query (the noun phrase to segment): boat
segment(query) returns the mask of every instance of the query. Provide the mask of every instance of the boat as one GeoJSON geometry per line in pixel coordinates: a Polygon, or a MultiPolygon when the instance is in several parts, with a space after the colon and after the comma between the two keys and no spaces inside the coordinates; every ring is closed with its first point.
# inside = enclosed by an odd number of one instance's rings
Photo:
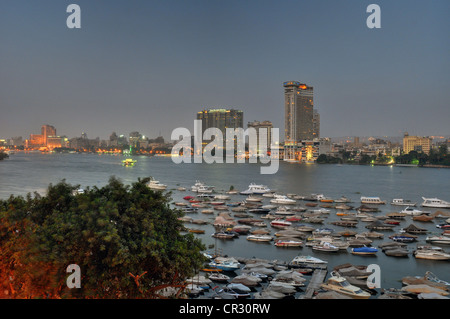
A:
{"type": "Polygon", "coordinates": [[[413,219],[415,221],[427,222],[431,222],[434,218],[434,217],[427,214],[420,214],[422,215],[413,216],[412,220],[413,219]]]}
{"type": "Polygon", "coordinates": [[[251,241],[266,242],[273,240],[273,237],[268,235],[249,235],[248,237],[247,235],[247,240],[251,241]]]}
{"type": "Polygon", "coordinates": [[[294,239],[277,239],[274,244],[277,247],[299,247],[303,246],[303,242],[299,240],[297,240],[293,238],[294,239]]]}
{"type": "Polygon", "coordinates": [[[122,161],[122,165],[125,166],[134,166],[137,161],[132,159],[126,159],[122,161]]]}
{"type": "Polygon", "coordinates": [[[209,279],[212,281],[217,282],[228,282],[229,279],[230,281],[230,277],[226,275],[221,273],[216,270],[216,271],[209,275],[209,279]]]}
{"type": "Polygon", "coordinates": [[[362,196],[361,199],[361,203],[364,204],[386,204],[386,202],[381,200],[379,197],[372,197],[362,196]]]}
{"type": "Polygon", "coordinates": [[[442,248],[433,246],[419,246],[416,248],[418,249],[413,252],[414,257],[419,259],[440,260],[450,260],[450,254],[446,253],[442,248]]]}
{"type": "Polygon", "coordinates": [[[236,259],[228,257],[218,257],[208,264],[211,268],[220,269],[224,271],[234,271],[240,269],[240,264],[236,259]]]}
{"type": "Polygon", "coordinates": [[[416,236],[406,235],[393,235],[389,237],[389,238],[396,242],[406,243],[410,243],[416,241],[416,236]]]}
{"type": "Polygon", "coordinates": [[[422,206],[424,207],[443,208],[450,208],[450,202],[445,201],[437,198],[428,198],[422,197],[423,201],[422,206]]]}
{"type": "Polygon", "coordinates": [[[350,203],[351,201],[351,200],[344,196],[340,197],[339,199],[335,199],[334,202],[339,203],[350,203]]]}
{"type": "Polygon", "coordinates": [[[147,185],[150,189],[157,190],[165,190],[167,187],[167,185],[163,184],[162,185],[159,181],[155,180],[152,179],[147,185]]]}
{"type": "Polygon", "coordinates": [[[327,267],[328,262],[312,256],[305,256],[301,255],[295,257],[289,262],[288,267],[293,268],[306,268],[319,269],[323,269],[327,267]]]}
{"type": "Polygon", "coordinates": [[[296,204],[296,200],[290,198],[284,195],[274,195],[274,198],[270,200],[270,203],[275,204],[291,205],[296,204]]]}
{"type": "Polygon", "coordinates": [[[210,236],[220,239],[232,239],[236,237],[237,237],[237,233],[228,231],[218,231],[220,232],[216,232],[210,236]]]}
{"type": "Polygon", "coordinates": [[[230,199],[230,196],[228,195],[218,194],[220,195],[216,195],[215,194],[214,199],[219,200],[226,200],[230,199]]]}
{"type": "Polygon", "coordinates": [[[335,246],[328,242],[322,242],[318,244],[313,246],[312,247],[313,250],[325,252],[335,252],[339,251],[339,248],[335,246]]]}
{"type": "Polygon", "coordinates": [[[191,187],[191,191],[201,193],[211,193],[214,187],[215,186],[208,186],[206,185],[202,182],[197,180],[195,184],[192,186],[191,187]]]}
{"type": "Polygon", "coordinates": [[[247,202],[260,202],[264,199],[262,197],[250,195],[251,196],[249,196],[244,200],[247,202]]]}
{"type": "Polygon", "coordinates": [[[365,247],[356,247],[351,249],[352,253],[353,254],[358,255],[371,256],[376,255],[376,254],[378,251],[378,249],[371,247],[363,246],[365,247]]]}
{"type": "Polygon", "coordinates": [[[398,206],[408,206],[412,207],[417,205],[418,204],[409,200],[399,199],[393,199],[393,202],[392,200],[391,205],[398,206]]]}
{"type": "Polygon", "coordinates": [[[251,183],[248,188],[247,190],[239,192],[242,195],[261,194],[263,194],[271,192],[271,190],[264,185],[259,185],[252,183],[251,183]]]}
{"type": "Polygon", "coordinates": [[[322,199],[326,197],[322,194],[312,194],[309,196],[307,196],[303,198],[303,200],[308,201],[320,201],[318,200],[322,199]]]}
{"type": "Polygon", "coordinates": [[[248,210],[249,213],[262,214],[266,214],[270,212],[270,209],[260,208],[253,208],[248,210]]]}
{"type": "Polygon", "coordinates": [[[355,299],[366,299],[370,298],[371,294],[367,292],[356,286],[350,284],[345,277],[341,276],[336,272],[332,272],[330,277],[327,282],[321,285],[322,289],[331,290],[340,293],[355,299]]]}
{"type": "Polygon", "coordinates": [[[276,215],[290,215],[288,216],[294,215],[294,212],[290,211],[287,207],[283,206],[281,206],[273,213],[276,215]]]}
{"type": "Polygon", "coordinates": [[[292,224],[291,222],[281,219],[276,219],[272,221],[271,220],[270,224],[272,227],[279,228],[285,228],[291,226],[292,224]]]}
{"type": "Polygon", "coordinates": [[[399,212],[410,216],[417,216],[425,213],[424,211],[418,210],[408,206],[403,210],[399,212]]]}
{"type": "Polygon", "coordinates": [[[430,236],[426,238],[426,242],[428,242],[432,244],[439,244],[450,245],[450,237],[446,236],[430,236]]]}

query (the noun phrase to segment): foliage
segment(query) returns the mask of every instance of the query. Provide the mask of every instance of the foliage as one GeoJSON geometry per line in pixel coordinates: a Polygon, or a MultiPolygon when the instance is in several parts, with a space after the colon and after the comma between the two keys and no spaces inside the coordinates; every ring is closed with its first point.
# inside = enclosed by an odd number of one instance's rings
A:
{"type": "Polygon", "coordinates": [[[181,212],[170,207],[170,195],[146,187],[150,178],[141,179],[129,186],[112,176],[107,185],[101,188],[87,188],[83,194],[78,194],[74,191],[80,186],[73,186],[63,181],[55,185],[49,185],[46,196],[28,194],[26,198],[11,196],[8,200],[0,201],[0,297],[15,298],[153,298],[155,287],[177,283],[190,276],[201,266],[203,259],[201,252],[204,248],[200,241],[191,234],[181,235],[180,230],[184,227],[178,218],[182,216],[181,212]],[[78,264],[81,269],[81,288],[68,289],[65,281],[70,274],[65,271],[69,264],[78,264]]]}

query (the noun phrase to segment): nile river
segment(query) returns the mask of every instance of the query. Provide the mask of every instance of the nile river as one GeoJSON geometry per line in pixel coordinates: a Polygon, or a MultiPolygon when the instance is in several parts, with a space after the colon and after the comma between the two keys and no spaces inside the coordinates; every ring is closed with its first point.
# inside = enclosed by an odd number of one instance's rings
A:
{"type": "MultiPolygon", "coordinates": [[[[278,172],[273,175],[261,175],[259,164],[174,164],[170,158],[138,156],[132,157],[138,161],[134,167],[125,167],[120,163],[125,157],[110,155],[82,154],[57,154],[23,153],[19,152],[0,162],[0,198],[4,199],[12,195],[25,195],[36,191],[44,195],[48,185],[57,183],[63,179],[72,184],[79,184],[82,188],[105,185],[113,174],[127,184],[133,183],[140,177],[152,176],[172,190],[173,202],[182,201],[185,195],[195,195],[189,189],[198,179],[209,185],[214,185],[217,192],[227,191],[231,186],[238,190],[245,190],[250,183],[264,184],[281,194],[290,193],[307,196],[313,193],[319,193],[332,198],[338,198],[344,195],[353,201],[350,205],[356,207],[360,206],[360,196],[377,196],[386,201],[387,205],[380,205],[381,212],[369,214],[382,215],[403,209],[403,207],[389,205],[393,198],[404,198],[418,203],[418,209],[433,212],[437,209],[421,207],[422,197],[436,197],[450,202],[450,169],[406,167],[298,164],[281,162],[278,172]],[[175,190],[182,186],[188,190],[184,191],[175,190]]],[[[334,266],[346,263],[357,265],[378,264],[381,268],[381,288],[402,288],[401,278],[408,276],[422,276],[429,270],[443,280],[450,281],[450,261],[416,260],[411,254],[406,258],[386,256],[381,250],[373,257],[354,256],[349,252],[330,253],[313,251],[310,247],[294,248],[277,248],[272,243],[260,243],[247,241],[245,235],[233,240],[216,240],[210,236],[215,232],[211,224],[195,226],[205,230],[205,234],[196,235],[208,246],[213,244],[225,254],[238,257],[252,257],[283,260],[288,262],[297,255],[311,255],[328,261],[329,271],[334,266]]],[[[417,222],[408,217],[391,231],[376,231],[385,234],[383,239],[374,239],[372,246],[391,241],[388,237],[411,224],[430,230],[428,234],[419,235],[418,241],[408,244],[408,249],[411,253],[418,244],[424,244],[427,235],[443,233],[435,224],[444,223],[445,219],[436,219],[431,222],[417,222]]],[[[330,224],[340,218],[332,208],[323,224],[311,224],[310,226],[321,228],[331,228],[338,232],[347,228],[330,224]]],[[[196,219],[205,219],[212,223],[219,210],[212,215],[197,213],[190,215],[196,219]]],[[[356,228],[349,228],[359,233],[370,231],[364,227],[367,223],[359,221],[356,228]]],[[[246,198],[242,195],[232,195],[231,201],[236,202],[246,198]]],[[[265,198],[263,204],[269,204],[270,198],[265,198]]],[[[446,251],[450,251],[450,246],[442,246],[446,251]]],[[[305,206],[303,201],[298,201],[299,206],[305,206]]],[[[277,231],[268,226],[273,234],[277,231]]]]}

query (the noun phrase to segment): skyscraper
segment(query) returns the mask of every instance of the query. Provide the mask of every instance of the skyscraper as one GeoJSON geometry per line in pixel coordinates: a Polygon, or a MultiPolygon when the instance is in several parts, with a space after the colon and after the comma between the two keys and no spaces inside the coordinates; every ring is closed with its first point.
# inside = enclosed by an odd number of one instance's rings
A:
{"type": "Polygon", "coordinates": [[[318,111],[314,112],[313,87],[296,81],[283,82],[285,102],[285,152],[284,159],[290,161],[294,161],[298,159],[299,145],[302,141],[311,141],[315,138],[318,138],[320,133],[320,119],[318,111]]]}
{"type": "Polygon", "coordinates": [[[211,109],[207,110],[204,110],[197,113],[197,120],[202,120],[202,135],[206,129],[211,128],[217,128],[221,131],[224,136],[226,132],[226,128],[232,128],[234,129],[239,128],[243,128],[243,111],[232,109],[211,109]]]}
{"type": "Polygon", "coordinates": [[[56,129],[54,126],[48,125],[43,125],[41,128],[41,134],[43,137],[43,144],[46,145],[47,145],[47,141],[48,137],[56,137],[56,129]]]}

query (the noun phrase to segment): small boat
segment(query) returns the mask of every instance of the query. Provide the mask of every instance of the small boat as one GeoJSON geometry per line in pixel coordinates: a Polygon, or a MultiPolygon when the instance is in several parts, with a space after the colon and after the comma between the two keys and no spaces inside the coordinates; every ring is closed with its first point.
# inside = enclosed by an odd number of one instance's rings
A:
{"type": "Polygon", "coordinates": [[[450,202],[445,201],[437,198],[428,198],[422,197],[423,201],[422,206],[424,207],[443,208],[450,208],[450,202]]]}
{"type": "Polygon", "coordinates": [[[446,253],[443,249],[439,247],[429,246],[419,246],[413,253],[414,257],[419,259],[440,260],[450,260],[450,254],[446,253]]]}
{"type": "Polygon", "coordinates": [[[325,252],[335,252],[339,251],[339,248],[335,246],[328,242],[320,242],[322,243],[312,246],[312,248],[313,250],[325,252]]]}
{"type": "Polygon", "coordinates": [[[299,240],[293,239],[279,239],[275,241],[274,245],[277,247],[299,247],[303,246],[303,242],[299,240]]]}
{"type": "Polygon", "coordinates": [[[272,227],[279,228],[285,228],[291,226],[292,224],[291,222],[281,219],[276,219],[272,221],[271,220],[270,224],[272,227]]]}
{"type": "Polygon", "coordinates": [[[361,203],[364,204],[386,204],[386,202],[381,200],[379,197],[372,197],[362,196],[361,199],[361,203]]]}
{"type": "Polygon", "coordinates": [[[252,208],[254,209],[249,209],[248,211],[249,213],[262,214],[266,214],[270,212],[270,209],[260,208],[252,208]]]}
{"type": "Polygon", "coordinates": [[[167,187],[167,185],[163,184],[162,185],[159,181],[152,179],[147,185],[150,189],[157,190],[165,190],[167,187]]]}
{"type": "Polygon", "coordinates": [[[366,299],[370,298],[371,294],[367,292],[356,286],[350,284],[345,277],[341,276],[337,272],[332,272],[330,277],[325,284],[320,285],[323,289],[335,291],[355,299],[366,299]]]}
{"type": "Polygon", "coordinates": [[[214,199],[219,200],[226,200],[230,199],[230,196],[228,195],[218,194],[220,195],[216,195],[215,194],[214,199]]]}
{"type": "Polygon", "coordinates": [[[408,250],[404,248],[399,247],[397,248],[388,249],[384,251],[385,255],[395,257],[408,257],[409,253],[409,251],[408,250]]]}
{"type": "Polygon", "coordinates": [[[352,248],[352,254],[358,255],[369,256],[375,256],[378,251],[378,249],[372,247],[368,247],[364,246],[365,247],[358,247],[352,248]]]}
{"type": "Polygon", "coordinates": [[[274,195],[274,198],[270,200],[270,203],[275,204],[292,205],[296,204],[296,200],[288,198],[287,196],[281,195],[274,195]]]}
{"type": "Polygon", "coordinates": [[[410,224],[410,225],[406,227],[401,229],[400,232],[406,233],[405,232],[412,234],[423,234],[428,232],[428,230],[423,228],[421,228],[413,224],[410,224]]]}
{"type": "Polygon", "coordinates": [[[125,166],[134,166],[137,161],[132,159],[126,159],[122,161],[122,165],[125,166]]]}
{"type": "Polygon", "coordinates": [[[427,222],[431,222],[434,218],[434,217],[427,214],[420,214],[422,215],[413,216],[412,220],[413,219],[415,221],[427,222]]]}
{"type": "Polygon", "coordinates": [[[420,215],[425,213],[425,212],[413,208],[408,206],[403,210],[399,212],[411,216],[415,216],[420,215]]]}
{"type": "Polygon", "coordinates": [[[210,236],[220,239],[232,239],[238,236],[237,235],[235,232],[225,231],[218,231],[220,232],[216,232],[210,236]]]}
{"type": "Polygon", "coordinates": [[[394,236],[390,236],[389,238],[396,242],[406,243],[410,243],[415,241],[416,240],[416,236],[400,235],[392,235],[394,236]]]}
{"type": "Polygon", "coordinates": [[[430,236],[426,238],[426,242],[428,242],[432,244],[439,244],[450,245],[450,237],[446,236],[430,236]]]}
{"type": "Polygon", "coordinates": [[[393,199],[393,202],[392,200],[391,205],[398,206],[408,206],[412,207],[417,205],[418,204],[409,200],[399,199],[393,199]]]}
{"type": "Polygon", "coordinates": [[[339,199],[335,199],[334,202],[339,203],[350,203],[351,201],[351,200],[344,196],[340,197],[339,199]]]}
{"type": "Polygon", "coordinates": [[[209,279],[212,281],[217,282],[228,282],[229,279],[230,281],[230,277],[215,270],[216,271],[209,275],[209,279]]]}
{"type": "Polygon", "coordinates": [[[189,232],[194,233],[200,234],[204,234],[205,232],[205,230],[201,229],[189,229],[189,232]]]}
{"type": "Polygon", "coordinates": [[[288,266],[292,268],[307,268],[318,269],[316,268],[322,269],[326,267],[328,263],[328,262],[315,257],[309,256],[301,256],[301,255],[293,258],[291,262],[289,262],[288,266]]]}
{"type": "Polygon", "coordinates": [[[252,183],[251,183],[248,188],[247,190],[239,192],[242,195],[261,194],[263,194],[271,192],[271,190],[264,185],[259,185],[252,183]]]}
{"type": "Polygon", "coordinates": [[[248,202],[260,202],[264,199],[263,198],[259,196],[255,196],[252,195],[248,196],[245,200],[248,202]]]}
{"type": "Polygon", "coordinates": [[[235,259],[231,257],[232,258],[222,257],[218,257],[208,264],[211,268],[220,269],[224,271],[234,271],[240,269],[240,263],[235,259]]]}
{"type": "Polygon", "coordinates": [[[268,242],[274,239],[272,238],[274,237],[267,235],[249,235],[248,237],[247,235],[247,240],[251,241],[264,242],[268,242]]]}

